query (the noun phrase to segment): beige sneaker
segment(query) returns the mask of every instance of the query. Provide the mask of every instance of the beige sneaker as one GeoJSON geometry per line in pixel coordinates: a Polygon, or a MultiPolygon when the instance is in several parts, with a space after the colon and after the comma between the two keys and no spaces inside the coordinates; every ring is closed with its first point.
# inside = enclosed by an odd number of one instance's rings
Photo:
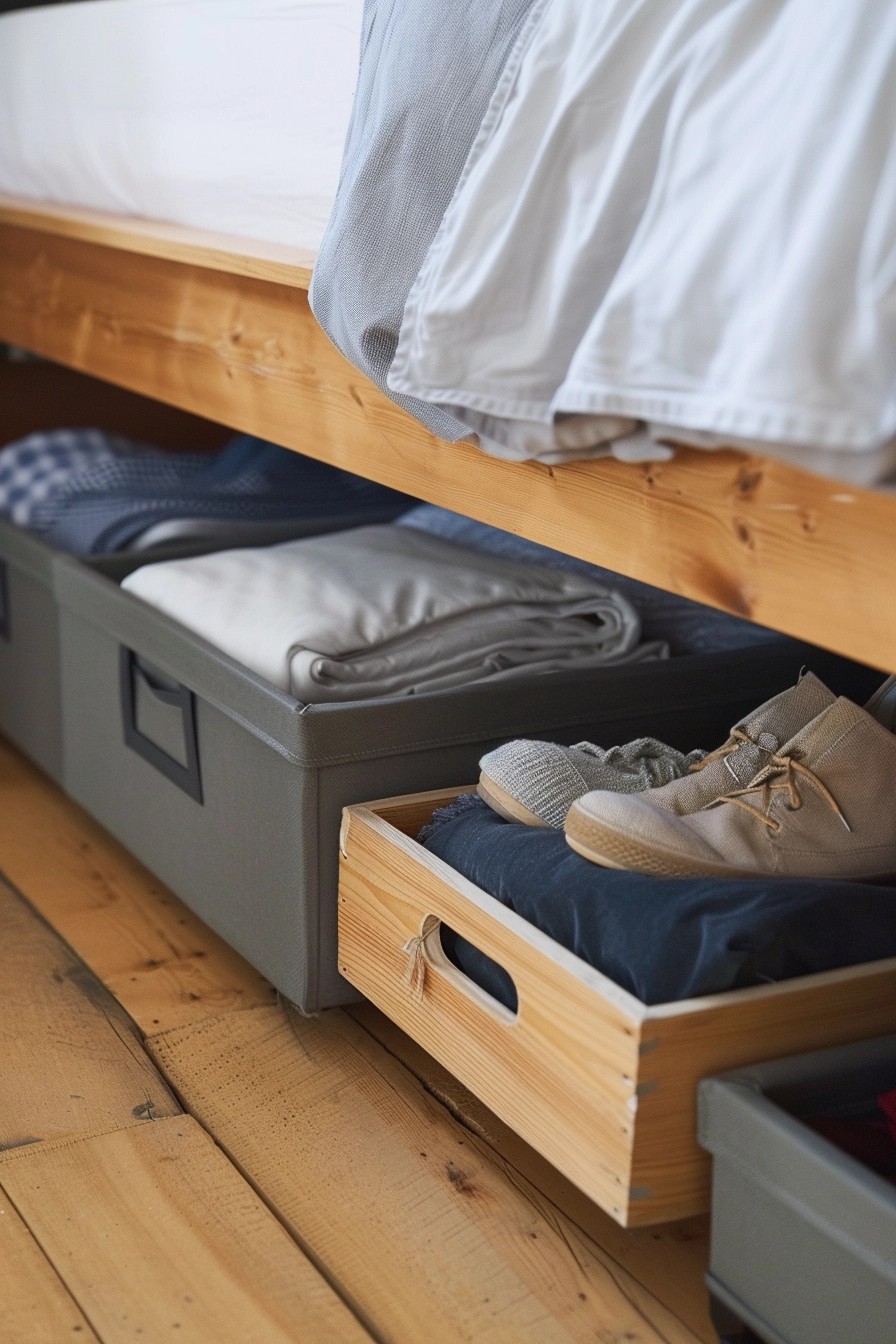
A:
{"type": "Polygon", "coordinates": [[[655,803],[653,794],[624,796],[604,791],[589,794],[572,805],[565,824],[566,840],[578,853],[598,864],[664,876],[777,876],[875,880],[896,878],[896,807],[892,804],[896,773],[896,736],[865,710],[841,697],[813,719],[770,757],[747,787],[733,787],[698,811],[682,817],[655,803]]]}
{"type": "Polygon", "coordinates": [[[681,778],[651,790],[651,803],[679,815],[685,815],[700,810],[714,799],[736,787],[747,785],[783,743],[835,701],[835,695],[811,672],[805,672],[797,683],[764,703],[733,728],[727,741],[696,764],[681,778]]]}

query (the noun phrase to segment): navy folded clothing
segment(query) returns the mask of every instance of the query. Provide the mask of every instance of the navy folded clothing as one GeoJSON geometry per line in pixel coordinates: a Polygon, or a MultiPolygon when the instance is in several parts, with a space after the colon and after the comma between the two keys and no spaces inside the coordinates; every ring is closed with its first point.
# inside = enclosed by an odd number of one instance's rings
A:
{"type": "MultiPolygon", "coordinates": [[[[896,955],[896,888],[850,882],[777,879],[669,879],[601,868],[572,852],[561,832],[506,822],[475,795],[464,795],[437,813],[420,834],[420,843],[481,888],[648,1005],[768,983],[896,955]]],[[[515,994],[509,975],[485,954],[449,930],[443,929],[443,944],[450,959],[498,1001],[515,1010],[515,994]]]]}
{"type": "Polygon", "coordinates": [[[782,637],[765,627],[565,554],[437,506],[420,504],[397,520],[402,526],[411,526],[477,550],[519,561],[551,565],[595,578],[629,600],[641,615],[643,638],[647,641],[665,641],[673,655],[717,651],[752,646],[782,637]]]}
{"type": "Polygon", "coordinates": [[[394,516],[412,502],[408,497],[337,468],[243,434],[232,439],[218,454],[151,454],[106,458],[74,471],[34,508],[29,526],[56,548],[78,554],[107,553],[126,549],[150,527],[175,519],[268,523],[326,515],[350,517],[360,522],[383,521],[394,516]]]}

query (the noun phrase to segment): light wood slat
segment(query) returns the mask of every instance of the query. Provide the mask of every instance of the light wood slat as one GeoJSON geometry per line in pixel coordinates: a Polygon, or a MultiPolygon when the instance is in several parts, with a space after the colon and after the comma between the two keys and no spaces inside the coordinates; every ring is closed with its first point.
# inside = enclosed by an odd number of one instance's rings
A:
{"type": "Polygon", "coordinates": [[[3,950],[3,972],[0,984],[0,1150],[30,1145],[79,1132],[136,1125],[152,1116],[178,1115],[179,1106],[144,1051],[132,1023],[97,979],[5,883],[0,882],[0,946],[3,950]]]}
{"type": "Polygon", "coordinates": [[[59,1344],[63,1340],[74,1344],[99,1344],[98,1338],[11,1203],[0,1191],[0,1334],[5,1344],[59,1344]]]}
{"type": "Polygon", "coordinates": [[[504,907],[365,806],[346,808],[339,886],[339,966],[342,974],[484,1099],[487,1104],[620,1221],[629,1222],[631,1153],[638,1117],[639,1051],[644,1005],[504,907]],[[438,931],[441,922],[487,954],[510,974],[518,995],[518,1013],[512,1014],[449,962],[441,948],[438,931]]]}
{"type": "Polygon", "coordinates": [[[694,1191],[702,1187],[708,1204],[711,1173],[710,1156],[689,1140],[697,1133],[697,1079],[746,1065],[896,1032],[896,958],[884,961],[835,970],[771,985],[651,1008],[643,1027],[641,1089],[632,1158],[632,1185],[663,1191],[656,1203],[660,1211],[673,1218],[681,1208],[694,1208],[694,1191]]]}
{"type": "Polygon", "coordinates": [[[446,444],[426,432],[343,359],[313,320],[305,294],[287,283],[214,270],[193,260],[176,261],[35,228],[0,212],[0,336],[80,369],[301,451],[538,541],[891,670],[896,667],[896,608],[877,597],[890,583],[893,566],[896,502],[890,495],[840,485],[771,461],[740,453],[684,451],[671,463],[634,465],[611,461],[553,466],[497,462],[468,444],[446,444]]]}
{"type": "MultiPolygon", "coordinates": [[[[860,1039],[896,1030],[896,958],[701,998],[648,1007],[519,918],[365,805],[347,807],[342,824],[339,895],[339,961],[342,974],[437,1058],[583,1190],[626,1226],[653,1224],[701,1213],[709,1207],[710,1160],[697,1143],[696,1092],[700,1078],[743,1064],[860,1039]],[[437,934],[443,922],[508,971],[518,991],[518,1011],[512,1015],[447,960],[437,934]]],[[[413,815],[420,798],[412,796],[378,806],[401,823],[413,815]]]]}
{"type": "MultiPolygon", "coordinates": [[[[508,1178],[515,1181],[514,1169],[524,1174],[530,1197],[552,1222],[556,1217],[555,1204],[642,1283],[648,1283],[667,1309],[678,1315],[701,1340],[714,1340],[707,1319],[702,1277],[706,1261],[706,1226],[696,1222],[649,1233],[626,1232],[617,1226],[511,1132],[400,1031],[379,1016],[381,1031],[392,1029],[385,1041],[388,1050],[408,1062],[395,1043],[402,1038],[404,1051],[415,1052],[414,1072],[423,1077],[425,1090],[435,1101],[423,1103],[434,1111],[445,1106],[508,1166],[508,1178]],[[435,1070],[442,1081],[434,1083],[435,1070]]],[[[161,1008],[150,992],[158,972],[146,971],[149,987],[134,986],[118,972],[118,948],[142,937],[148,908],[152,911],[152,926],[175,942],[180,936],[184,907],[172,897],[163,907],[155,901],[148,877],[143,888],[135,880],[129,901],[102,901],[96,908],[78,909],[77,883],[73,883],[66,903],[49,909],[53,919],[70,915],[65,928],[69,939],[101,978],[125,985],[122,992],[136,994],[136,1009],[157,1016],[161,1008]],[[108,937],[99,936],[106,925],[108,937]]],[[[64,824],[71,833],[68,846],[77,852],[77,834],[94,829],[80,810],[38,775],[17,753],[0,750],[0,766],[5,760],[6,801],[12,813],[0,806],[0,847],[9,845],[15,834],[22,835],[26,882],[42,881],[43,859],[35,854],[34,835],[51,836],[64,824]],[[10,823],[7,834],[3,835],[3,819],[7,814],[10,823]]],[[[215,976],[232,954],[210,931],[204,930],[207,955],[202,964],[206,975],[215,976]]],[[[264,1134],[268,1116],[255,1121],[259,1138],[264,1134]]],[[[268,1106],[267,1094],[262,1090],[258,1109],[268,1106]]],[[[432,1257],[438,1263],[443,1252],[433,1244],[432,1257]]],[[[152,1031],[152,1016],[143,1018],[143,1026],[152,1031]]],[[[248,1127],[253,1121],[248,1113],[241,1118],[248,1127]]]]}
{"type": "Polygon", "coordinates": [[[643,1344],[681,1344],[698,1338],[611,1257],[590,1241],[518,1173],[495,1163],[488,1146],[456,1122],[420,1088],[418,1082],[339,1009],[312,1020],[277,1009],[254,1009],[163,1034],[147,1042],[164,1072],[196,1115],[342,1288],[380,1335],[395,1344],[476,1340],[478,1344],[538,1344],[629,1337],[643,1344]]]}
{"type": "Polygon", "coordinates": [[[174,1339],[180,1344],[288,1344],[363,1344],[368,1334],[209,1137],[190,1117],[183,1116],[117,1133],[0,1156],[0,1183],[104,1342],[174,1339]]]}
{"type": "Polygon", "coordinates": [[[623,1228],[508,1126],[434,1058],[372,1004],[365,1002],[346,1007],[344,1011],[416,1076],[427,1091],[457,1117],[460,1123],[487,1143],[501,1161],[517,1171],[588,1236],[621,1263],[640,1283],[647,1284],[660,1301],[703,1339],[717,1343],[709,1318],[704,1278],[708,1259],[709,1218],[702,1216],[649,1228],[623,1228]]]}
{"type": "Polygon", "coordinates": [[[89,965],[141,1029],[150,1033],[228,1009],[274,1001],[274,989],[102,829],[15,750],[0,740],[0,868],[89,965]]]}
{"type": "Polygon", "coordinates": [[[315,257],[312,250],[154,220],[81,207],[42,202],[0,193],[0,217],[6,223],[30,231],[88,242],[126,253],[143,254],[178,263],[184,263],[307,289],[315,257]]]}

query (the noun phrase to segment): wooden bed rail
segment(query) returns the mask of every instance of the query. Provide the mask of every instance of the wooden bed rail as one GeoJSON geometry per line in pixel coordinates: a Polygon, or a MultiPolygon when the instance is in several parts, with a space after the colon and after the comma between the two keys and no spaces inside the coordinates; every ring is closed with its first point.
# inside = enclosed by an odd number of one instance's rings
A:
{"type": "Polygon", "coordinates": [[[313,258],[306,252],[147,221],[0,197],[0,339],[102,379],[240,430],[248,431],[499,527],[889,670],[896,669],[896,605],[888,597],[896,566],[896,496],[848,487],[751,454],[683,452],[671,463],[630,465],[609,461],[553,467],[497,462],[469,444],[447,444],[429,434],[384,396],[334,349],[309,312],[307,292],[313,258]]]}

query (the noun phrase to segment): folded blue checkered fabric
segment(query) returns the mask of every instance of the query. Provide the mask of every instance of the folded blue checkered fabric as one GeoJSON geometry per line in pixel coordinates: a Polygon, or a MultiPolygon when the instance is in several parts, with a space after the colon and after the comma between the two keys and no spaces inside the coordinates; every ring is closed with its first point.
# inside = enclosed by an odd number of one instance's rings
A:
{"type": "Polygon", "coordinates": [[[25,528],[33,527],[35,512],[79,472],[137,454],[158,454],[158,450],[122,437],[110,435],[96,429],[61,429],[47,432],[35,432],[0,449],[0,515],[25,528]]]}
{"type": "Polygon", "coordinates": [[[329,465],[247,435],[239,435],[214,456],[158,453],[115,457],[111,455],[75,471],[31,510],[30,527],[54,547],[78,554],[108,553],[125,549],[152,525],[173,520],[213,520],[219,522],[278,522],[328,516],[357,518],[357,522],[386,520],[415,502],[406,496],[329,465]]]}

